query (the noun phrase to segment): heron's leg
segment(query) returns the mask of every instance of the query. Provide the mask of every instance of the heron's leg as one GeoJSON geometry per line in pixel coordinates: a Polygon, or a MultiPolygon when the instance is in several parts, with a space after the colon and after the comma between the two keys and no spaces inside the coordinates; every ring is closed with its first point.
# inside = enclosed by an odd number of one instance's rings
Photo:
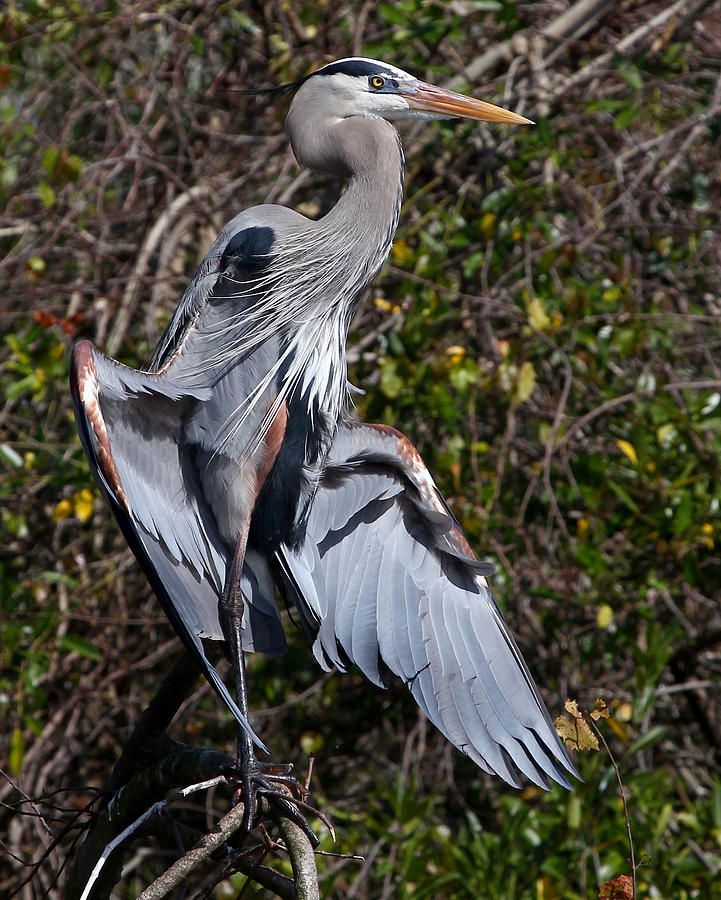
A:
{"type": "MultiPolygon", "coordinates": [[[[227,572],[222,601],[222,608],[225,619],[224,629],[230,650],[234,674],[236,701],[241,712],[248,720],[248,703],[244,656],[242,644],[242,620],[245,604],[241,587],[241,581],[249,528],[249,519],[243,525],[239,534],[230,567],[227,572]]],[[[237,766],[243,780],[243,788],[246,799],[246,818],[253,815],[247,799],[251,796],[250,785],[250,773],[255,761],[251,738],[238,723],[237,730],[237,766]]]]}
{"type": "MultiPolygon", "coordinates": [[[[305,832],[313,846],[317,846],[318,840],[299,808],[298,804],[304,805],[307,798],[307,791],[291,774],[292,766],[260,762],[256,759],[251,738],[239,724],[237,734],[237,774],[240,780],[240,788],[245,806],[241,828],[247,833],[253,827],[256,799],[259,793],[266,797],[281,814],[295,823],[305,832]],[[279,785],[287,786],[291,794],[285,793],[279,785]]],[[[226,578],[221,605],[224,633],[230,648],[235,680],[236,702],[243,715],[248,719],[248,700],[242,637],[242,620],[245,604],[241,587],[241,579],[247,543],[249,525],[248,521],[241,530],[226,578]]]]}

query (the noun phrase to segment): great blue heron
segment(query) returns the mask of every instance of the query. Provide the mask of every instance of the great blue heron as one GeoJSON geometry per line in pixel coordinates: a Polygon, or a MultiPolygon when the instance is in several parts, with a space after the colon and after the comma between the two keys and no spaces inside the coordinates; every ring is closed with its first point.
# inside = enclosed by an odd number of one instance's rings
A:
{"type": "Polygon", "coordinates": [[[477,560],[412,442],[392,427],[355,422],[347,413],[346,335],[355,309],[390,253],[402,200],[404,157],[393,120],[456,117],[526,125],[529,120],[495,106],[429,85],[393,66],[366,58],[348,58],[327,65],[297,82],[285,129],[299,164],[349,179],[333,209],[316,222],[280,205],[263,205],[241,212],[221,230],[188,287],[146,370],[134,370],[108,358],[85,340],[73,348],[71,386],[78,428],[92,471],[123,532],[179,636],[239,723],[239,761],[246,792],[265,782],[251,744],[265,749],[248,722],[243,650],[280,654],[287,648],[275,596],[278,585],[293,599],[306,635],[322,668],[344,671],[354,664],[379,687],[399,676],[437,730],[482,768],[519,787],[518,771],[536,785],[569,784],[565,773],[575,773],[538,691],[485,581],[493,567],[477,560]],[[226,640],[237,677],[235,702],[204,652],[203,639],[226,640]]]}

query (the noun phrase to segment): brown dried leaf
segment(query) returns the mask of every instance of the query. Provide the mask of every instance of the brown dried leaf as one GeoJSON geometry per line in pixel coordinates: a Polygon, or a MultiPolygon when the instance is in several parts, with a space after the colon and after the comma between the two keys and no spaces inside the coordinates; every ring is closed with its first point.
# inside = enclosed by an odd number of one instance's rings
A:
{"type": "Polygon", "coordinates": [[[601,885],[599,895],[599,900],[633,900],[634,895],[633,888],[633,880],[631,876],[625,875],[621,875],[608,881],[601,885]]]}
{"type": "Polygon", "coordinates": [[[571,718],[564,715],[558,716],[554,722],[555,728],[565,745],[579,751],[584,750],[599,750],[598,742],[589,725],[579,710],[577,701],[567,699],[564,705],[571,718]]]}
{"type": "Polygon", "coordinates": [[[593,720],[597,721],[602,718],[606,719],[609,718],[609,710],[605,701],[601,698],[597,698],[591,711],[590,714],[593,720]]]}

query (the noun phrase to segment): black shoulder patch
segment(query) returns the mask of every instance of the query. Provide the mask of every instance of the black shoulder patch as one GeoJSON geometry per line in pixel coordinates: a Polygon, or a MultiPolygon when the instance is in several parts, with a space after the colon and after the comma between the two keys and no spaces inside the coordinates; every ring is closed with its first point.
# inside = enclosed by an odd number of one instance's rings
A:
{"type": "Polygon", "coordinates": [[[338,61],[330,64],[316,71],[311,77],[318,76],[324,76],[338,74],[345,74],[351,76],[367,76],[375,74],[381,74],[390,77],[396,76],[397,72],[376,61],[359,58],[349,58],[349,59],[338,61]]]}
{"type": "Polygon", "coordinates": [[[228,242],[221,257],[220,270],[222,274],[230,267],[247,271],[257,272],[267,267],[272,261],[271,251],[275,241],[275,233],[270,226],[252,226],[235,233],[228,242]]]}

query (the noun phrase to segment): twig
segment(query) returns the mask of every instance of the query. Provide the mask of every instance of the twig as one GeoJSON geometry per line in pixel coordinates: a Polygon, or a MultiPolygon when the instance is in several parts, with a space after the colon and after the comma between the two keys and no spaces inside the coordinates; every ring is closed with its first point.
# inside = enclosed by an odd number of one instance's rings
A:
{"type": "Polygon", "coordinates": [[[653,189],[657,191],[662,189],[678,166],[688,159],[688,152],[693,144],[697,142],[708,130],[711,120],[721,113],[721,73],[716,84],[710,106],[706,113],[700,116],[682,143],[678,150],[669,161],[661,172],[657,174],[652,183],[653,189]]]}
{"type": "MultiPolygon", "coordinates": [[[[68,900],[80,900],[83,890],[103,850],[119,832],[137,820],[153,801],[163,800],[169,791],[179,789],[185,785],[208,781],[218,777],[233,762],[233,758],[216,751],[183,747],[165,735],[165,740],[154,743],[159,756],[167,751],[168,743],[175,751],[158,759],[139,772],[113,796],[112,800],[96,817],[91,830],[78,853],[71,872],[65,895],[68,900]]],[[[123,849],[118,848],[102,870],[93,890],[93,897],[108,896],[121,875],[123,849]]]]}
{"type": "MultiPolygon", "coordinates": [[[[630,392],[606,401],[574,421],[560,438],[553,448],[554,453],[567,445],[578,431],[595,419],[627,403],[643,399],[635,392],[630,392]]],[[[670,392],[677,390],[721,390],[721,381],[709,379],[703,380],[673,382],[659,386],[659,391],[670,392]]]]}
{"type": "Polygon", "coordinates": [[[215,187],[209,183],[196,185],[176,197],[158,218],[148,233],[132,273],[129,279],[116,315],[115,322],[107,343],[107,352],[112,356],[116,355],[122,342],[136,303],[139,284],[147,272],[151,259],[172,223],[192,201],[214,194],[215,187]]]}
{"type": "MultiPolygon", "coordinates": [[[[541,31],[542,37],[556,43],[566,41],[573,37],[579,37],[589,29],[608,9],[616,4],[616,0],[580,0],[567,9],[541,31]]],[[[501,62],[509,63],[521,41],[525,40],[529,30],[516,33],[510,40],[496,44],[465,67],[466,76],[469,81],[475,82],[501,62]]],[[[454,79],[453,84],[457,86],[462,79],[454,79]]]]}
{"type": "Polygon", "coordinates": [[[565,536],[567,541],[570,541],[570,535],[564,519],[560,510],[551,481],[551,465],[556,437],[563,417],[573,381],[573,374],[571,365],[567,355],[557,344],[544,336],[546,342],[559,356],[563,362],[564,372],[564,381],[560,399],[557,405],[550,434],[544,454],[543,471],[544,484],[546,489],[554,516],[565,536]]]}
{"type": "MultiPolygon", "coordinates": [[[[180,706],[193,689],[200,675],[198,668],[188,653],[185,651],[165,677],[160,687],[138,720],[132,733],[124,745],[121,755],[114,768],[108,787],[110,791],[115,792],[128,781],[142,762],[149,748],[156,751],[158,741],[170,725],[180,706]]],[[[153,757],[157,760],[157,752],[153,757]]]]}
{"type": "Polygon", "coordinates": [[[617,763],[603,734],[589,714],[585,714],[586,720],[591,726],[601,740],[611,761],[615,771],[618,783],[623,806],[626,824],[628,841],[630,850],[630,861],[632,876],[632,900],[636,899],[636,866],[630,819],[624,787],[617,763]]]}
{"type": "Polygon", "coordinates": [[[553,448],[555,452],[570,442],[571,438],[580,430],[596,418],[620,406],[638,399],[636,392],[632,392],[611,399],[603,403],[594,409],[577,419],[560,438],[553,448]]]}
{"type": "Polygon", "coordinates": [[[700,690],[717,689],[721,688],[721,681],[705,680],[692,680],[686,682],[670,685],[661,685],[657,687],[655,692],[657,696],[700,690]]]}
{"type": "Polygon", "coordinates": [[[174,888],[181,884],[185,877],[192,871],[205,859],[226,842],[228,838],[240,828],[244,813],[244,807],[243,803],[237,803],[219,822],[215,829],[210,833],[204,836],[194,847],[178,860],[157,879],[143,891],[137,900],[156,900],[165,896],[174,888]]]}
{"type": "Polygon", "coordinates": [[[597,57],[584,67],[569,78],[565,77],[558,79],[557,85],[554,91],[554,96],[567,95],[570,90],[595,76],[611,63],[616,56],[623,56],[638,44],[645,40],[651,33],[660,28],[685,8],[690,0],[677,0],[677,2],[663,10],[622,39],[610,50],[597,57]]]}
{"type": "MultiPolygon", "coordinates": [[[[110,854],[128,837],[153,815],[160,812],[174,801],[187,797],[194,793],[225,782],[225,776],[217,776],[211,779],[188,786],[178,791],[170,797],[155,803],[125,828],[106,845],[94,867],[79,900],[88,900],[92,888],[110,854]]],[[[163,893],[156,896],[164,896],[163,893]]]]}

